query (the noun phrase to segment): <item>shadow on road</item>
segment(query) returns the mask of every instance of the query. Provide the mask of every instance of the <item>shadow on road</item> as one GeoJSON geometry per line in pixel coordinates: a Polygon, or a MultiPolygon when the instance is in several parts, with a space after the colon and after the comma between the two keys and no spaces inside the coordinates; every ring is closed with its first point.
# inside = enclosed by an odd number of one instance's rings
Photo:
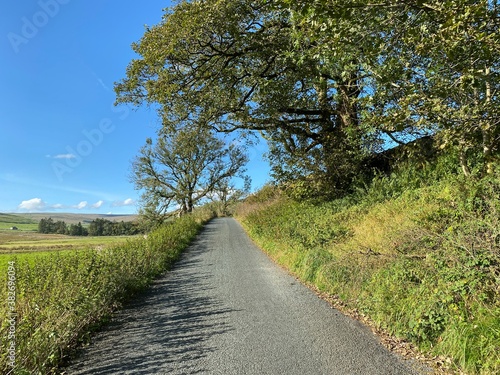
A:
{"type": "Polygon", "coordinates": [[[212,230],[209,224],[200,234],[195,242],[167,275],[156,281],[150,289],[114,316],[111,323],[93,339],[93,343],[87,348],[81,350],[68,368],[64,369],[66,374],[166,374],[173,370],[177,373],[203,373],[199,366],[207,354],[218,349],[211,342],[212,337],[231,331],[227,317],[233,310],[226,308],[210,291],[210,278],[214,276],[208,272],[200,273],[200,265],[203,261],[201,256],[206,250],[205,238],[212,230]],[[198,362],[195,369],[192,364],[198,362]]]}

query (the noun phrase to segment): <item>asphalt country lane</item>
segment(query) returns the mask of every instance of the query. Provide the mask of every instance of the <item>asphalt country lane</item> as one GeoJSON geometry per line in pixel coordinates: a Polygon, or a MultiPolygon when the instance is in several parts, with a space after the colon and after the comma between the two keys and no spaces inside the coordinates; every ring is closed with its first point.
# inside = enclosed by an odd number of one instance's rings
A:
{"type": "Polygon", "coordinates": [[[253,244],[241,227],[233,218],[211,220],[172,270],[156,281],[148,291],[115,315],[109,325],[93,339],[65,371],[69,375],[126,374],[201,374],[312,375],[359,374],[374,375],[418,374],[407,361],[387,351],[369,329],[356,321],[344,316],[276,265],[253,244]]]}

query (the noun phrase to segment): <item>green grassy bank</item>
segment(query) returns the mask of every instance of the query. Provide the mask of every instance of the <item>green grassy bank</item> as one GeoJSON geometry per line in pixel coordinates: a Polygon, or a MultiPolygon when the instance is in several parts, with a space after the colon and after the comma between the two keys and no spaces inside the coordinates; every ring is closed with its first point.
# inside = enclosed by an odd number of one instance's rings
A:
{"type": "Polygon", "coordinates": [[[126,243],[109,246],[100,249],[92,248],[85,250],[60,253],[45,254],[35,261],[13,257],[8,262],[9,270],[0,276],[2,296],[6,302],[13,300],[15,304],[3,303],[0,309],[1,335],[0,372],[6,374],[45,374],[54,373],[65,356],[94,330],[115,310],[135,293],[143,289],[156,277],[170,267],[198,232],[204,222],[210,218],[208,215],[186,216],[160,228],[143,238],[130,240],[126,243]],[[11,312],[10,306],[15,306],[11,312]]]}
{"type": "Polygon", "coordinates": [[[439,167],[428,165],[422,168],[410,168],[388,177],[377,177],[371,185],[345,198],[330,202],[299,202],[292,200],[275,188],[267,187],[247,199],[238,209],[237,216],[253,239],[273,258],[304,281],[314,285],[323,292],[340,298],[349,308],[358,310],[378,326],[396,336],[410,341],[431,356],[440,355],[453,359],[452,368],[472,374],[500,374],[500,180],[498,176],[477,181],[465,179],[451,172],[446,178],[438,178],[439,167]]]}

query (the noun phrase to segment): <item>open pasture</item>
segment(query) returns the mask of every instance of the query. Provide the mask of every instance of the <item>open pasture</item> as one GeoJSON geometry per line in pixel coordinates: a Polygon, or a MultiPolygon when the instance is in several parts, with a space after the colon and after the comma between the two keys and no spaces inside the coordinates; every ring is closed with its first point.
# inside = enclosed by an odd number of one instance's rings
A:
{"type": "Polygon", "coordinates": [[[12,230],[9,228],[15,227],[22,231],[36,231],[38,227],[38,222],[28,217],[24,217],[19,215],[10,214],[6,214],[0,213],[0,231],[7,230],[12,230]]]}
{"type": "Polygon", "coordinates": [[[107,246],[119,245],[136,236],[85,237],[76,237],[64,235],[44,234],[40,234],[36,232],[32,232],[4,230],[0,229],[0,274],[3,275],[8,266],[8,262],[15,259],[20,261],[25,260],[32,262],[36,262],[43,257],[48,256],[56,252],[60,254],[70,254],[77,250],[96,249],[101,249],[107,246]]]}
{"type": "Polygon", "coordinates": [[[111,244],[119,244],[135,236],[122,236],[78,237],[65,235],[49,234],[41,234],[36,232],[20,230],[16,231],[0,229],[0,254],[7,254],[46,251],[51,251],[72,250],[88,248],[97,248],[111,244]]]}
{"type": "Polygon", "coordinates": [[[24,217],[20,215],[6,214],[0,214],[0,273],[7,268],[8,261],[15,259],[20,260],[25,260],[27,259],[35,261],[40,258],[58,252],[62,254],[78,250],[95,249],[101,249],[107,246],[122,244],[135,236],[122,236],[78,237],[65,235],[51,234],[42,234],[37,232],[38,222],[30,218],[24,217]],[[17,230],[11,230],[12,226],[18,228],[17,230]]]}
{"type": "MultiPolygon", "coordinates": [[[[37,252],[58,251],[73,250],[91,248],[99,248],[111,244],[118,244],[124,242],[132,236],[121,236],[79,237],[55,234],[42,234],[37,232],[38,226],[38,222],[41,218],[52,216],[47,214],[6,214],[0,213],[0,254],[15,254],[37,252]],[[18,229],[12,230],[13,226],[18,229]]],[[[60,214],[55,220],[65,219],[68,222],[77,222],[92,218],[97,215],[60,214]]],[[[135,217],[134,215],[127,215],[129,220],[135,217]]],[[[119,216],[120,220],[126,216],[119,216]]]]}

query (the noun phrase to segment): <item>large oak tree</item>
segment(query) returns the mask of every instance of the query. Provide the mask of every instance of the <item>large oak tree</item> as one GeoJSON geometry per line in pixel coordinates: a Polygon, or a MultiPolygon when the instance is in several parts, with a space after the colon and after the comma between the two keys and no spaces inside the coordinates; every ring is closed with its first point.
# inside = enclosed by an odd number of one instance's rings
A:
{"type": "Polygon", "coordinates": [[[497,160],[499,139],[500,42],[498,1],[447,0],[433,3],[419,0],[370,1],[366,0],[279,0],[269,1],[247,0],[197,0],[181,2],[167,11],[162,22],[148,29],[141,40],[132,47],[141,56],[132,61],[127,70],[127,77],[115,86],[118,103],[157,104],[167,132],[173,132],[194,122],[219,132],[258,132],[270,142],[270,159],[277,177],[287,179],[314,174],[316,180],[324,180],[333,191],[344,191],[358,171],[364,155],[389,138],[402,144],[423,135],[438,134],[445,144],[454,146],[459,152],[464,174],[470,174],[468,152],[482,155],[483,173],[491,173],[497,160]]]}
{"type": "Polygon", "coordinates": [[[301,165],[300,174],[314,173],[327,178],[329,183],[340,189],[345,188],[345,182],[355,173],[362,149],[363,132],[360,128],[359,113],[359,100],[365,83],[358,60],[352,52],[327,57],[305,52],[313,47],[307,41],[296,38],[297,25],[289,9],[277,1],[219,0],[181,2],[166,13],[161,23],[147,30],[140,42],[134,45],[134,49],[141,57],[132,61],[127,70],[127,78],[116,85],[118,103],[157,103],[166,128],[171,131],[195,121],[219,132],[245,131],[258,132],[272,144],[272,160],[276,160],[278,169],[301,165]]]}
{"type": "Polygon", "coordinates": [[[432,2],[417,0],[370,1],[366,0],[320,0],[313,2],[305,0],[284,0],[303,22],[302,37],[321,41],[316,49],[324,51],[334,51],[340,47],[356,42],[362,52],[365,70],[372,78],[375,90],[368,95],[372,103],[362,117],[363,124],[386,134],[395,141],[404,143],[406,133],[416,131],[437,134],[443,145],[451,146],[458,151],[463,171],[467,175],[471,174],[467,157],[481,155],[480,165],[483,174],[492,173],[498,160],[500,137],[499,93],[500,87],[500,6],[498,0],[448,0],[432,2]]]}

